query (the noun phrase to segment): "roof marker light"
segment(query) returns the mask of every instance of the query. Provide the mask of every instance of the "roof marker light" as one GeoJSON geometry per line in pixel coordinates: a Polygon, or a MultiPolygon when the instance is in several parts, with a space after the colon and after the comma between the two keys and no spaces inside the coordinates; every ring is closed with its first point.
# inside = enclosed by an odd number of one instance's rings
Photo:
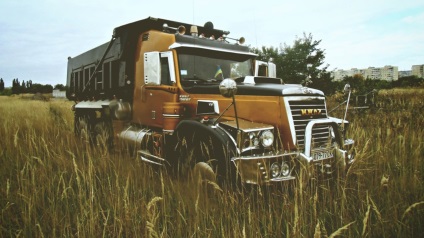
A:
{"type": "Polygon", "coordinates": [[[197,26],[192,26],[191,25],[190,32],[192,36],[197,37],[198,35],[198,30],[197,26]]]}

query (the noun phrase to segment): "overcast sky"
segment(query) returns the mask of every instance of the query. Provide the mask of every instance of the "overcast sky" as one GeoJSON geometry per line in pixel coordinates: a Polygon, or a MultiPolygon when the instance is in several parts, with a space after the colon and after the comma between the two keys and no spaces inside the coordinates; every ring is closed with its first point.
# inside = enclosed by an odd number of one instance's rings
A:
{"type": "Polygon", "coordinates": [[[320,48],[325,50],[325,62],[330,65],[329,70],[340,69],[379,67],[389,65],[398,66],[400,70],[410,70],[412,65],[424,64],[424,0],[359,0],[355,1],[333,0],[300,0],[296,1],[280,0],[244,1],[234,0],[195,1],[191,0],[121,0],[117,1],[105,0],[0,0],[0,76],[9,87],[14,78],[44,84],[66,84],[67,56],[75,56],[110,40],[114,28],[121,25],[146,18],[150,16],[200,25],[211,20],[216,28],[230,31],[233,38],[246,37],[246,43],[253,47],[291,45],[297,36],[302,37],[304,32],[313,34],[313,40],[322,40],[320,48]]]}

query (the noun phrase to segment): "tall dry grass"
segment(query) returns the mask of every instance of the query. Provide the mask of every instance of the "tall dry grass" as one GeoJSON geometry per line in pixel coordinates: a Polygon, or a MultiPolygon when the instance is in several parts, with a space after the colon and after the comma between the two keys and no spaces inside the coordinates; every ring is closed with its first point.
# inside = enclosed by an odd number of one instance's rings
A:
{"type": "MultiPolygon", "coordinates": [[[[123,151],[110,154],[104,150],[91,147],[73,135],[73,116],[70,110],[71,103],[66,101],[41,102],[10,97],[0,97],[0,209],[0,236],[37,237],[121,237],[301,237],[418,237],[424,235],[424,169],[423,156],[424,138],[423,91],[406,90],[380,93],[378,108],[364,112],[349,112],[348,118],[351,122],[349,136],[356,139],[357,160],[343,179],[318,182],[305,182],[300,178],[293,188],[271,189],[262,188],[243,193],[198,186],[195,182],[177,181],[163,172],[150,168],[123,151]]],[[[344,111],[335,111],[332,115],[341,117],[344,111]]]]}

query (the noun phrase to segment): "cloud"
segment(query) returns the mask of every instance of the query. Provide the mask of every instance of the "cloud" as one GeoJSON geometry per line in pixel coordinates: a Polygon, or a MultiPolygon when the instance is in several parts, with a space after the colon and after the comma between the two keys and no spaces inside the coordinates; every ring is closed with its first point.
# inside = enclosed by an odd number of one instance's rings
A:
{"type": "Polygon", "coordinates": [[[421,14],[407,16],[402,19],[402,22],[409,24],[414,24],[416,23],[422,25],[424,22],[424,11],[423,13],[419,13],[421,14]]]}

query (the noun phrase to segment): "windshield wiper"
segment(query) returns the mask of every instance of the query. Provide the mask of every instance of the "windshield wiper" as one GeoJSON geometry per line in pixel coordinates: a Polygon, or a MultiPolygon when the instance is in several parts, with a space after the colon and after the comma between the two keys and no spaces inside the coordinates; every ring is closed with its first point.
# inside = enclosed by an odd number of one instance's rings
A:
{"type": "Polygon", "coordinates": [[[182,79],[181,81],[183,84],[190,85],[195,85],[209,83],[214,83],[219,81],[221,80],[213,79],[206,79],[200,78],[196,76],[192,77],[187,77],[182,79]]]}

